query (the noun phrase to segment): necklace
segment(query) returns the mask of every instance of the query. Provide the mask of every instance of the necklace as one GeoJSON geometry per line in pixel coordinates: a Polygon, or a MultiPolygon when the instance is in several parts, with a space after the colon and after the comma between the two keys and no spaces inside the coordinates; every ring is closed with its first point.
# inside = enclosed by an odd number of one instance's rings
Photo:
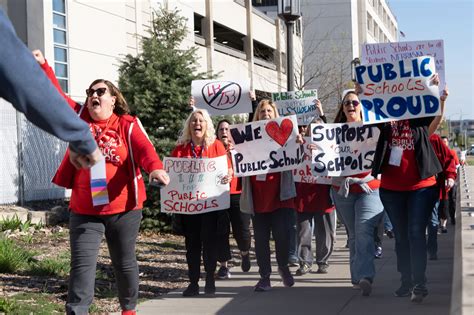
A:
{"type": "MultiPolygon", "coordinates": [[[[193,142],[191,140],[191,148],[192,158],[198,158],[195,151],[195,146],[193,142]]],[[[201,149],[199,157],[201,160],[202,158],[205,147],[203,146],[201,146],[201,149]]]]}

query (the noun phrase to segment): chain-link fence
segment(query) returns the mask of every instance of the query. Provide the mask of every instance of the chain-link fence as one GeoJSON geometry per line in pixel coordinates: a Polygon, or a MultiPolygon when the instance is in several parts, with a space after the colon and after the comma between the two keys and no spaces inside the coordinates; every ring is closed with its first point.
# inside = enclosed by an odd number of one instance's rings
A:
{"type": "Polygon", "coordinates": [[[15,111],[11,105],[0,98],[0,167],[1,171],[0,182],[0,204],[22,203],[28,201],[63,198],[67,195],[65,190],[50,183],[52,178],[63,157],[67,144],[39,129],[26,120],[23,115],[15,111]]]}

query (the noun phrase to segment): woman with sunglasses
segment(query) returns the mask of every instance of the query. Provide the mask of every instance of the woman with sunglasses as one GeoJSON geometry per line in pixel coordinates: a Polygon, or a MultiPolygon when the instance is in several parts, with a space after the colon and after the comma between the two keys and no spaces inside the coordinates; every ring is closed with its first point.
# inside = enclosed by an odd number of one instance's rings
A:
{"type": "MultiPolygon", "coordinates": [[[[374,237],[374,231],[378,224],[383,212],[383,206],[380,200],[379,193],[380,181],[373,177],[369,172],[349,176],[333,178],[333,186],[331,190],[331,194],[337,210],[348,230],[348,239],[350,255],[350,267],[351,279],[354,289],[360,289],[363,296],[369,296],[372,290],[372,284],[375,276],[374,253],[375,244],[374,237]],[[349,185],[349,189],[345,188],[349,185]]],[[[350,91],[344,96],[340,105],[334,123],[350,123],[362,121],[360,100],[354,91],[350,91]]]]}
{"type": "Polygon", "coordinates": [[[102,238],[105,235],[115,274],[122,314],[134,314],[138,297],[139,283],[138,266],[136,258],[135,247],[142,216],[143,203],[146,199],[145,186],[140,170],[142,168],[149,173],[149,180],[168,184],[169,180],[161,161],[137,118],[129,115],[129,108],[121,92],[110,81],[99,79],[92,82],[86,92],[87,97],[84,106],[77,104],[62,92],[56,77],[40,51],[35,51],[34,56],[46,74],[81,118],[89,124],[91,132],[105,158],[105,193],[95,194],[94,183],[91,179],[91,170],[75,169],[66,156],[53,179],[54,184],[67,188],[72,188],[69,223],[71,254],[71,267],[66,306],[66,314],[87,314],[93,299],[95,283],[97,258],[102,238]]]}

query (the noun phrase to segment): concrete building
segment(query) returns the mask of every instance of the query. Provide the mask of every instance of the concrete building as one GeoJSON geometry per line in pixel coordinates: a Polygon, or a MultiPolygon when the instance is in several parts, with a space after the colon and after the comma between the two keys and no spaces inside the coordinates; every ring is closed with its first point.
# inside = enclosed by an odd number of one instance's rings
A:
{"type": "MultiPolygon", "coordinates": [[[[103,78],[117,82],[120,62],[126,54],[136,55],[140,49],[140,38],[146,35],[155,11],[161,6],[178,9],[187,20],[188,33],[182,44],[183,48],[197,47],[198,61],[197,72],[211,71],[222,78],[238,80],[250,80],[252,88],[258,91],[274,92],[286,90],[286,35],[283,23],[278,19],[272,18],[253,8],[251,0],[35,0],[0,0],[0,5],[10,18],[19,36],[30,49],[41,49],[53,68],[64,91],[77,101],[84,101],[86,88],[94,79],[103,78]]],[[[0,180],[0,204],[28,200],[50,199],[64,197],[64,191],[52,185],[50,180],[62,157],[66,145],[39,130],[24,119],[10,107],[0,102],[0,146],[3,152],[12,152],[0,162],[0,168],[8,171],[0,180]]],[[[302,55],[302,36],[294,36],[295,55],[302,55]]]]}
{"type": "MultiPolygon", "coordinates": [[[[303,25],[302,30],[304,51],[302,60],[296,60],[302,75],[297,85],[301,88],[309,89],[314,88],[318,89],[318,95],[326,107],[340,99],[342,91],[352,86],[351,79],[351,61],[355,58],[360,56],[361,45],[366,43],[389,42],[398,41],[399,30],[396,18],[386,0],[340,0],[336,1],[318,0],[300,0],[303,25]]],[[[264,12],[272,16],[276,14],[278,0],[253,0],[254,5],[264,12]]]]}

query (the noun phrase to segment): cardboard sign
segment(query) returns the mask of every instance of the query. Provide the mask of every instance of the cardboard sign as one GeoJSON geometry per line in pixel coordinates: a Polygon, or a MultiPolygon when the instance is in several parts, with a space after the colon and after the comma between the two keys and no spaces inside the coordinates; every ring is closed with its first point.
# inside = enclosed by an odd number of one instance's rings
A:
{"type": "Polygon", "coordinates": [[[438,87],[431,82],[435,71],[434,59],[428,56],[411,59],[406,59],[395,62],[391,62],[368,65],[363,65],[356,67],[356,79],[363,89],[363,94],[359,95],[362,105],[363,120],[365,124],[372,124],[390,121],[425,117],[430,116],[435,116],[440,114],[440,104],[438,87]]]}
{"type": "Polygon", "coordinates": [[[314,102],[315,99],[317,99],[317,90],[312,90],[297,91],[283,92],[278,92],[272,93],[272,100],[277,104],[277,108],[280,116],[297,115],[298,125],[307,125],[311,122],[314,117],[319,116],[317,108],[314,102]]]}
{"type": "Polygon", "coordinates": [[[215,158],[204,158],[200,159],[180,158],[172,158],[166,157],[164,160],[164,168],[170,176],[170,183],[161,189],[160,193],[161,197],[161,211],[167,213],[173,213],[193,215],[230,208],[230,203],[229,184],[222,184],[221,180],[228,172],[227,156],[223,156],[215,158]]]}
{"type": "Polygon", "coordinates": [[[244,113],[248,113],[252,112],[252,106],[249,93],[250,89],[250,81],[213,80],[196,80],[192,82],[192,95],[195,101],[195,106],[198,108],[206,109],[210,115],[224,115],[244,113]]]}
{"type": "Polygon", "coordinates": [[[439,74],[440,80],[439,90],[442,91],[446,85],[445,78],[444,48],[444,44],[443,40],[427,40],[423,41],[417,41],[399,42],[383,43],[365,44],[362,48],[361,62],[364,64],[368,64],[392,62],[397,62],[404,59],[411,59],[423,56],[432,56],[435,60],[436,72],[439,74]]]}
{"type": "Polygon", "coordinates": [[[312,151],[308,147],[311,142],[311,137],[304,137],[305,143],[303,146],[304,148],[304,152],[303,161],[297,168],[293,170],[294,181],[297,182],[316,184],[326,184],[331,185],[332,181],[331,177],[325,176],[314,176],[312,172],[312,168],[311,164],[312,160],[312,151]]]}
{"type": "Polygon", "coordinates": [[[230,130],[235,149],[232,153],[234,172],[234,176],[238,177],[279,172],[296,168],[302,162],[303,156],[303,150],[296,141],[297,133],[298,135],[296,115],[268,120],[263,120],[245,124],[231,125],[230,130]]]}
{"type": "Polygon", "coordinates": [[[312,171],[314,176],[348,176],[371,171],[376,145],[380,132],[378,128],[374,126],[366,125],[359,122],[355,123],[329,124],[311,124],[311,142],[317,146],[317,149],[312,151],[312,171]]]}

